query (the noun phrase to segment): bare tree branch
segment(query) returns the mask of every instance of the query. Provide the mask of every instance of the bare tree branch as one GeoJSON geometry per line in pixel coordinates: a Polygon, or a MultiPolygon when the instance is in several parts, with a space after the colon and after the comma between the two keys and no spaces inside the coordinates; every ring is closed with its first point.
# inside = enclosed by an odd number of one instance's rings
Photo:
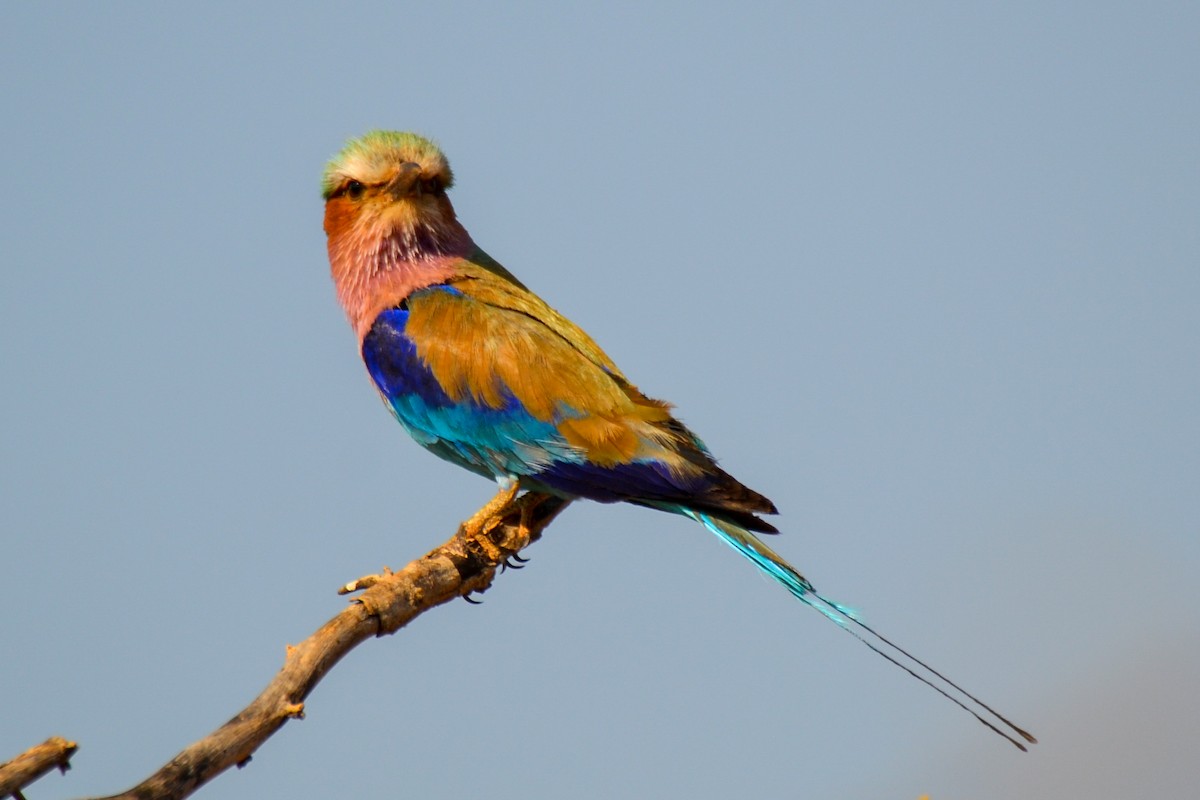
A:
{"type": "Polygon", "coordinates": [[[130,790],[101,800],[173,800],[186,797],[224,770],[247,763],[257,748],[290,719],[304,717],[304,699],[343,656],[367,638],[393,633],[424,611],[454,599],[487,589],[499,567],[533,541],[569,501],[538,493],[528,493],[514,500],[503,492],[445,543],[396,573],[367,576],[342,587],[340,593],[364,592],[301,644],[288,647],[284,666],[254,701],[220,728],[184,749],[154,774],[130,790]]]}
{"type": "Polygon", "coordinates": [[[0,765],[0,798],[11,797],[21,799],[21,790],[56,767],[64,774],[70,767],[69,760],[77,749],[77,744],[60,737],[50,737],[46,741],[27,750],[6,763],[0,765]]]}

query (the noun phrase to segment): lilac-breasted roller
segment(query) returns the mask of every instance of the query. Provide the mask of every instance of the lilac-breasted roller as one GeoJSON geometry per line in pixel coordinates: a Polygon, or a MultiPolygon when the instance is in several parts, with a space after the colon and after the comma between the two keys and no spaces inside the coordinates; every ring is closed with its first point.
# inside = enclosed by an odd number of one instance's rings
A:
{"type": "Polygon", "coordinates": [[[673,415],[668,404],[645,396],[585,332],[557,312],[477,246],[458,219],[446,193],[454,181],[446,157],[431,141],[411,133],[375,131],[349,142],[327,167],[322,178],[328,253],[338,297],[357,335],[366,369],[388,408],[415,440],[438,456],[500,483],[501,491],[490,508],[502,508],[522,488],[570,498],[629,502],[695,519],[806,604],[811,605],[879,653],[945,695],[1023,750],[1023,745],[996,726],[1006,726],[1030,743],[1034,738],[862,622],[851,610],[820,595],[809,581],[754,534],[777,531],[758,515],[777,513],[774,504],[721,469],[703,442],[673,415]]]}

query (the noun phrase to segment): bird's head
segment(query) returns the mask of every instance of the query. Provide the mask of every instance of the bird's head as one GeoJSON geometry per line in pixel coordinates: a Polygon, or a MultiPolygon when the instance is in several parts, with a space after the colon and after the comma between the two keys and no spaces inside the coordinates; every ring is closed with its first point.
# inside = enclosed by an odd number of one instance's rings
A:
{"type": "Polygon", "coordinates": [[[349,142],[327,165],[322,179],[322,191],[325,202],[325,228],[332,249],[338,241],[348,239],[360,246],[391,240],[390,245],[401,258],[417,259],[448,254],[463,244],[466,235],[445,193],[454,181],[449,163],[438,147],[429,140],[413,133],[373,131],[349,142]]]}
{"type": "Polygon", "coordinates": [[[414,290],[442,278],[453,263],[472,252],[475,246],[458,220],[446,193],[453,180],[447,159],[433,142],[413,133],[374,131],[351,141],[327,164],[322,181],[329,260],[341,303],[362,336],[379,310],[395,303],[414,290]]]}

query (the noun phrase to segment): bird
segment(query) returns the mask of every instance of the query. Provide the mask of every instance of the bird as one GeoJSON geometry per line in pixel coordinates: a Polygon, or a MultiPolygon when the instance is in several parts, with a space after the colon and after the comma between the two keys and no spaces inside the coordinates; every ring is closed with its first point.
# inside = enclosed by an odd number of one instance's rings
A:
{"type": "Polygon", "coordinates": [[[496,482],[500,491],[468,524],[477,531],[506,510],[521,489],[571,499],[630,503],[686,517],[701,524],[798,599],[817,610],[876,652],[957,704],[1023,751],[1037,739],[869,626],[854,609],[829,599],[759,537],[779,531],[761,516],[777,514],[776,505],[722,469],[704,442],[673,414],[671,405],[643,394],[586,332],[555,310],[473,241],[447,197],[455,179],[447,158],[432,140],[416,133],[374,130],[350,140],[326,165],[321,180],[328,258],[337,297],[354,331],[365,368],[389,412],[419,444],[441,458],[496,482]]]}

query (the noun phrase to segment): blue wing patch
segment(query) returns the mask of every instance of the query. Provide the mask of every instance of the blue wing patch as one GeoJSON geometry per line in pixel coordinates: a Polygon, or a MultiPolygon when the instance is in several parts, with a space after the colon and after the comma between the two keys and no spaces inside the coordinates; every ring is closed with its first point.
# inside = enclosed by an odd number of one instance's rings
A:
{"type": "Polygon", "coordinates": [[[409,314],[406,305],[381,312],[363,340],[362,355],[368,371],[392,413],[416,441],[440,457],[490,478],[528,475],[558,460],[577,460],[581,457],[558,433],[553,423],[536,420],[514,398],[501,409],[490,408],[467,398],[457,401],[451,399],[418,354],[414,342],[404,333],[409,314]]]}

